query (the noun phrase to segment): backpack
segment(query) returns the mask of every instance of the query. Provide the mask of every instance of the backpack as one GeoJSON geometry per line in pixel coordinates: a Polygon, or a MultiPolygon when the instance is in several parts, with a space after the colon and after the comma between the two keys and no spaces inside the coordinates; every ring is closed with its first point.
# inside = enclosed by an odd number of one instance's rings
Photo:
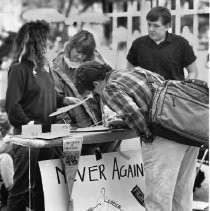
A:
{"type": "MultiPolygon", "coordinates": [[[[206,82],[199,80],[178,81],[172,80],[166,80],[161,83],[154,83],[154,79],[152,83],[153,91],[153,98],[152,103],[149,114],[149,119],[151,131],[153,135],[157,135],[174,141],[193,146],[202,147],[209,147],[209,90],[206,82]]],[[[151,80],[147,81],[152,85],[151,84],[151,80]]]]}

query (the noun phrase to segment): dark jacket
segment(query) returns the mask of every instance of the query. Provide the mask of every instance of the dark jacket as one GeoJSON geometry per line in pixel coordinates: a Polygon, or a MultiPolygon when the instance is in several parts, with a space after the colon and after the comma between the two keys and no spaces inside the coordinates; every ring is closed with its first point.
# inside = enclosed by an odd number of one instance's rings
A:
{"type": "Polygon", "coordinates": [[[8,77],[8,85],[6,95],[6,110],[10,123],[17,128],[21,128],[21,126],[26,124],[30,121],[34,121],[47,127],[50,125],[53,120],[49,116],[52,112],[56,111],[57,105],[61,105],[64,97],[58,96],[54,88],[54,83],[49,73],[45,71],[33,72],[34,64],[30,61],[24,58],[20,63],[16,63],[12,64],[9,70],[8,77]]]}
{"type": "MultiPolygon", "coordinates": [[[[70,123],[72,127],[78,127],[80,128],[89,126],[100,121],[101,119],[100,100],[96,97],[92,99],[89,99],[86,103],[71,110],[70,111],[60,115],[57,117],[58,121],[59,122],[65,120],[65,122],[70,123]]],[[[83,97],[78,91],[75,85],[75,77],[76,69],[70,68],[67,65],[64,59],[64,55],[62,51],[53,62],[54,64],[52,69],[51,67],[51,70],[53,78],[57,92],[65,96],[76,97],[82,99],[83,97]]]]}

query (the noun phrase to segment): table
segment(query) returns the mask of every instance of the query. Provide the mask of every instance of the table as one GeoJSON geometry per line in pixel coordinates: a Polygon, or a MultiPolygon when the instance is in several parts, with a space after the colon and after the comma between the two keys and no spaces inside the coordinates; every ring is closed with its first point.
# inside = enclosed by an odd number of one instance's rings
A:
{"type": "MultiPolygon", "coordinates": [[[[83,138],[83,144],[87,144],[100,143],[104,142],[121,140],[125,139],[129,139],[137,137],[137,135],[134,130],[126,129],[119,129],[117,130],[112,130],[89,132],[81,132],[71,131],[70,136],[74,137],[75,136],[82,136],[83,138]]],[[[21,145],[27,147],[29,147],[29,160],[30,158],[30,148],[46,148],[59,146],[63,146],[63,138],[57,138],[48,140],[33,138],[23,138],[17,135],[6,135],[8,136],[4,138],[4,141],[12,143],[17,145],[21,145]]],[[[31,188],[30,161],[29,164],[29,208],[31,208],[31,188]]]]}
{"type": "MultiPolygon", "coordinates": [[[[122,129],[118,130],[113,130],[97,132],[71,132],[70,136],[83,136],[83,144],[87,144],[100,143],[104,142],[120,140],[129,139],[137,137],[137,135],[134,130],[126,129],[122,129]]],[[[20,145],[32,148],[46,148],[50,147],[63,146],[63,142],[62,138],[57,138],[48,140],[40,139],[35,139],[37,138],[32,139],[26,138],[22,138],[16,135],[9,135],[3,140],[15,144],[20,145]]]]}

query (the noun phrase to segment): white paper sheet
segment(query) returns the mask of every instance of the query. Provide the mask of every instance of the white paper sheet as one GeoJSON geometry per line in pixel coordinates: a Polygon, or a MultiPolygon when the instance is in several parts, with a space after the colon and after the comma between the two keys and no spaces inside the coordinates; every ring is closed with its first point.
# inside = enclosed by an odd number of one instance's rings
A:
{"type": "Polygon", "coordinates": [[[57,110],[57,111],[50,114],[49,116],[53,116],[64,113],[78,106],[83,104],[84,102],[93,97],[93,95],[91,94],[89,95],[87,95],[89,96],[85,99],[76,104],[65,106],[58,109],[57,110]]]}

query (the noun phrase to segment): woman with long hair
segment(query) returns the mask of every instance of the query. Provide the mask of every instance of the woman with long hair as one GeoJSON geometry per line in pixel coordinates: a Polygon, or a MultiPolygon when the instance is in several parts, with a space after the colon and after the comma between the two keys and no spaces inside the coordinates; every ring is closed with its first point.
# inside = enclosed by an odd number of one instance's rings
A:
{"type": "MultiPolygon", "coordinates": [[[[58,95],[54,88],[54,83],[49,72],[49,66],[45,56],[46,52],[47,36],[50,31],[50,28],[48,23],[44,21],[37,21],[26,23],[19,29],[15,42],[14,55],[12,66],[11,64],[8,75],[8,86],[6,96],[6,109],[10,123],[14,128],[14,134],[21,134],[22,126],[27,124],[32,121],[42,125],[42,132],[49,132],[51,124],[56,121],[52,118],[49,118],[49,114],[55,111],[57,107],[67,104],[79,102],[79,99],[65,97],[61,95],[58,95]]],[[[15,172],[14,177],[14,184],[9,194],[8,205],[7,211],[25,211],[26,207],[29,207],[29,199],[32,198],[32,207],[34,211],[44,211],[44,201],[42,185],[38,161],[43,160],[52,159],[54,156],[53,150],[49,148],[30,148],[30,161],[29,158],[29,148],[17,145],[13,145],[13,155],[15,172]],[[30,167],[31,185],[32,191],[29,191],[29,161],[30,163],[30,167]],[[32,196],[29,197],[30,192],[32,192],[32,196]]]]}

